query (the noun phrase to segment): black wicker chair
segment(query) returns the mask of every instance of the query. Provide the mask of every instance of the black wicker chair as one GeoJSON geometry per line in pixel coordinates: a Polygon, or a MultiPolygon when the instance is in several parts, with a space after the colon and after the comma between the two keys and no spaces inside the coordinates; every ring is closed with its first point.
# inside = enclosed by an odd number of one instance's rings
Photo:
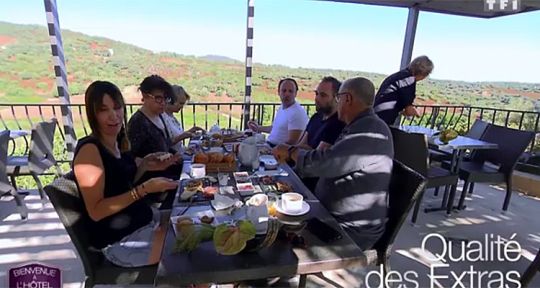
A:
{"type": "Polygon", "coordinates": [[[384,233],[374,246],[374,249],[365,251],[366,256],[369,264],[376,265],[383,265],[385,273],[391,269],[388,262],[391,254],[393,244],[414,203],[417,201],[424,190],[427,180],[417,172],[398,161],[394,160],[390,186],[389,191],[389,201],[388,218],[384,233]]]}
{"type": "MultiPolygon", "coordinates": [[[[438,167],[429,165],[427,137],[424,134],[404,132],[396,128],[391,128],[392,136],[393,134],[395,159],[399,161],[418,172],[427,179],[426,189],[431,188],[439,189],[440,186],[445,186],[445,197],[448,197],[448,188],[454,191],[457,189],[458,175],[452,173],[448,170],[438,167]]],[[[417,219],[421,201],[424,193],[423,191],[415,205],[414,212],[412,218],[412,222],[415,223],[417,219]]]]}
{"type": "Polygon", "coordinates": [[[512,174],[517,163],[520,157],[534,137],[535,133],[531,131],[526,131],[518,130],[496,125],[490,125],[481,138],[484,141],[497,144],[499,149],[491,150],[481,150],[475,151],[472,155],[471,161],[461,163],[459,171],[459,178],[465,181],[459,201],[460,210],[464,208],[464,203],[467,192],[472,194],[474,187],[474,183],[506,183],[506,195],[503,204],[503,211],[507,210],[509,205],[512,192],[512,174]],[[489,162],[499,167],[498,168],[485,164],[489,162]]]}
{"type": "Polygon", "coordinates": [[[536,256],[532,262],[528,267],[526,270],[522,275],[520,279],[521,287],[525,287],[524,288],[528,287],[530,283],[536,274],[540,269],[540,250],[539,250],[536,255],[536,256]]]}
{"type": "Polygon", "coordinates": [[[92,287],[97,284],[119,285],[123,286],[136,284],[153,285],[155,276],[157,271],[157,265],[134,268],[125,268],[114,265],[105,259],[100,250],[94,249],[90,245],[88,233],[86,229],[86,223],[90,220],[86,214],[81,212],[86,209],[82,200],[76,184],[74,180],[74,174],[71,172],[55,180],[52,184],[48,185],[44,188],[59,217],[70,237],[82,261],[86,276],[85,287],[92,287]]]}

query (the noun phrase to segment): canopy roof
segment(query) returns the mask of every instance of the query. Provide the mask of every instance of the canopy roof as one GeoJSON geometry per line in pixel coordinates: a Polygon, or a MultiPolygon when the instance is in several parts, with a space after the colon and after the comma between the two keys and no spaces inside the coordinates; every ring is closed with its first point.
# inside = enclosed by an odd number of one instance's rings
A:
{"type": "MultiPolygon", "coordinates": [[[[520,10],[517,12],[486,11],[484,7],[485,0],[324,0],[322,1],[344,2],[362,4],[399,7],[409,8],[414,6],[418,7],[420,11],[424,11],[463,16],[486,18],[491,18],[509,15],[519,13],[523,13],[540,10],[540,0],[521,0],[520,10]]],[[[512,6],[512,0],[507,0],[507,5],[512,6]]],[[[496,0],[496,5],[498,5],[500,0],[496,0]]]]}

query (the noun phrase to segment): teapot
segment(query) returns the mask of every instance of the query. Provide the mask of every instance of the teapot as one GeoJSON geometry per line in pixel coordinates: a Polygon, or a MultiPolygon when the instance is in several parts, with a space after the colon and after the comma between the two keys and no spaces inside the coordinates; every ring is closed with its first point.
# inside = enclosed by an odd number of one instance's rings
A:
{"type": "Polygon", "coordinates": [[[220,133],[221,131],[221,130],[218,124],[216,123],[210,128],[209,133],[211,134],[220,133]]]}
{"type": "Polygon", "coordinates": [[[258,165],[258,161],[259,156],[258,149],[255,137],[248,137],[239,144],[238,153],[238,158],[241,164],[244,166],[252,167],[255,161],[258,165]]]}

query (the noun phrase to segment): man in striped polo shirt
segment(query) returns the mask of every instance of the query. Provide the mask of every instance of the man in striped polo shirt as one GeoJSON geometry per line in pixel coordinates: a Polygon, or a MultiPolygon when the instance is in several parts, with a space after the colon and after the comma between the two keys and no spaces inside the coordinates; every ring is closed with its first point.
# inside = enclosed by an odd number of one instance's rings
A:
{"type": "Polygon", "coordinates": [[[416,96],[416,82],[423,80],[432,72],[434,66],[432,61],[426,56],[419,56],[412,61],[407,68],[391,75],[384,80],[380,86],[375,98],[374,109],[377,115],[385,122],[389,125],[400,124],[395,122],[398,118],[400,112],[406,116],[418,116],[418,111],[414,108],[413,103],[416,96]]]}

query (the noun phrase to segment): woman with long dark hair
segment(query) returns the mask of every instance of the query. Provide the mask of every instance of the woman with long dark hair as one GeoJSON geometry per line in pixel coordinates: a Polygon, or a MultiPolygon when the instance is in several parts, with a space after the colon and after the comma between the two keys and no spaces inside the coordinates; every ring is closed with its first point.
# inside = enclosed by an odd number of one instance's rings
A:
{"type": "Polygon", "coordinates": [[[95,81],[87,89],[85,95],[85,104],[87,117],[92,134],[79,140],[73,162],[73,168],[77,184],[86,208],[89,225],[88,229],[92,246],[102,250],[107,259],[120,266],[131,267],[149,265],[148,261],[153,233],[155,214],[151,207],[141,200],[147,195],[173,189],[177,186],[177,182],[166,178],[152,178],[139,185],[134,185],[144,172],[166,169],[178,159],[173,157],[160,162],[160,153],[150,154],[137,165],[134,158],[129,152],[129,142],[126,135],[126,112],[123,97],[120,91],[114,84],[104,81],[95,81]],[[139,243],[136,249],[125,243],[139,243]]]}

